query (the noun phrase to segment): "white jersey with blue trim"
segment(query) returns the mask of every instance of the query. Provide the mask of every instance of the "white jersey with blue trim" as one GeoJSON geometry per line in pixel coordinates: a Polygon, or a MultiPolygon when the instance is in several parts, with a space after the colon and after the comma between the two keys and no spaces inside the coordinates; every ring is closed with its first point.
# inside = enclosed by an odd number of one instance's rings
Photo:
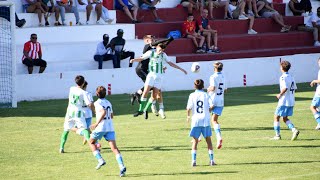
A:
{"type": "Polygon", "coordinates": [[[97,132],[113,132],[114,130],[113,123],[111,115],[112,112],[113,114],[112,106],[110,102],[104,98],[100,99],[99,99],[94,103],[95,107],[95,110],[98,118],[99,115],[100,114],[98,114],[101,109],[104,109],[106,112],[106,114],[104,118],[98,125],[95,130],[97,132]]]}
{"type": "Polygon", "coordinates": [[[190,110],[192,110],[192,118],[191,127],[203,127],[210,126],[210,114],[209,109],[212,105],[210,98],[208,94],[202,90],[196,90],[196,91],[190,94],[189,97],[187,105],[187,109],[190,110]]]}
{"type": "Polygon", "coordinates": [[[225,79],[224,75],[220,72],[215,72],[214,74],[210,76],[210,80],[209,81],[211,86],[215,88],[215,90],[208,93],[213,101],[213,105],[219,107],[223,107],[224,105],[224,94],[226,87],[225,79]]]}
{"type": "MultiPolygon", "coordinates": [[[[316,96],[320,97],[320,84],[317,84],[316,93],[315,94],[316,96]]],[[[318,72],[318,80],[320,80],[320,69],[318,72]]]]}
{"type": "Polygon", "coordinates": [[[294,106],[295,104],[295,99],[294,95],[295,91],[297,88],[294,78],[287,72],[286,72],[284,73],[283,73],[279,80],[280,87],[280,91],[284,89],[288,89],[287,90],[280,98],[278,102],[278,106],[294,106]]]}

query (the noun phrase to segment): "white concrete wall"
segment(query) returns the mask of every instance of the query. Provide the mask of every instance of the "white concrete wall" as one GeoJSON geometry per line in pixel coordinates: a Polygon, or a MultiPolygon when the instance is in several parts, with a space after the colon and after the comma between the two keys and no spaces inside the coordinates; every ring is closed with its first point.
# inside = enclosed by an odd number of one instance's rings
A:
{"type": "MultiPolygon", "coordinates": [[[[69,87],[74,85],[74,77],[77,75],[83,75],[89,83],[88,90],[93,92],[98,85],[102,85],[106,86],[111,83],[112,89],[112,94],[116,94],[131,93],[135,91],[143,85],[142,81],[136,76],[134,68],[123,68],[119,69],[111,69],[71,72],[59,73],[34,74],[30,75],[17,75],[16,91],[18,101],[27,100],[35,100],[56,99],[67,98],[69,87]]],[[[248,59],[226,60],[222,61],[224,64],[224,72],[227,79],[227,87],[239,87],[243,86],[243,75],[246,74],[247,78],[247,86],[254,86],[276,84],[278,83],[278,79],[281,75],[279,67],[279,57],[269,57],[265,58],[254,58],[248,59]]],[[[179,63],[178,65],[186,69],[189,73],[187,76],[178,70],[169,67],[164,77],[163,86],[163,91],[188,90],[193,89],[193,81],[199,78],[204,79],[206,88],[209,84],[208,79],[212,73],[213,67],[212,62],[200,62],[201,69],[199,73],[191,73],[190,68],[192,63],[179,63]]],[[[292,68],[290,71],[295,78],[296,82],[308,82],[316,78],[318,69],[317,63],[320,53],[313,54],[286,56],[280,58],[285,59],[292,63],[292,68]]]]}

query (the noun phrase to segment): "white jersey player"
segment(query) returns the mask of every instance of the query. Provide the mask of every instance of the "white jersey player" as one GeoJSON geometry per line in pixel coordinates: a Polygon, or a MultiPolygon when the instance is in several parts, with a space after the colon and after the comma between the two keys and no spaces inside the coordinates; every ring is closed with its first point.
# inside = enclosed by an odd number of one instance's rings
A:
{"type": "Polygon", "coordinates": [[[196,166],[196,153],[198,142],[198,138],[200,137],[201,133],[205,139],[206,139],[210,161],[211,166],[215,165],[215,163],[213,157],[213,151],[211,139],[212,133],[210,123],[210,107],[212,107],[212,101],[207,93],[203,91],[204,83],[202,79],[197,79],[199,80],[195,80],[194,85],[196,90],[192,93],[189,96],[187,106],[187,121],[191,120],[190,119],[190,113],[192,110],[192,118],[190,135],[193,139],[192,150],[191,152],[192,156],[192,166],[196,166]]]}
{"type": "Polygon", "coordinates": [[[279,140],[281,139],[280,130],[280,117],[283,117],[283,120],[286,124],[290,130],[292,130],[293,134],[291,140],[296,140],[300,132],[295,128],[293,124],[288,118],[288,116],[292,116],[293,114],[293,108],[295,104],[295,99],[294,94],[297,87],[294,79],[288,72],[291,66],[290,62],[286,61],[282,61],[280,64],[280,68],[282,73],[283,73],[279,80],[280,88],[280,93],[276,96],[278,99],[278,105],[275,112],[274,121],[274,128],[276,135],[274,138],[275,140],[279,140]]]}
{"type": "Polygon", "coordinates": [[[167,55],[163,52],[165,50],[166,46],[167,45],[161,43],[157,45],[156,50],[151,50],[142,55],[142,57],[130,60],[130,63],[137,62],[148,59],[150,58],[149,65],[148,75],[147,75],[144,87],[144,91],[141,97],[141,104],[140,104],[138,112],[134,114],[134,118],[142,114],[144,114],[144,118],[148,120],[148,108],[151,106],[152,102],[147,102],[147,96],[151,88],[153,87],[153,89],[152,93],[153,99],[156,99],[159,92],[161,88],[163,77],[164,72],[163,69],[163,65],[166,63],[170,65],[170,66],[180,70],[186,74],[188,73],[184,70],[184,69],[173,63],[169,60],[167,55]]]}
{"type": "Polygon", "coordinates": [[[84,136],[86,140],[89,140],[90,135],[89,134],[89,130],[88,132],[87,127],[85,119],[84,107],[88,107],[93,108],[92,103],[89,99],[86,93],[82,88],[85,82],[85,80],[83,76],[78,75],[75,79],[77,86],[71,87],[69,93],[69,99],[67,111],[64,124],[64,131],[61,137],[60,152],[60,153],[64,153],[64,146],[66,142],[68,135],[69,131],[71,130],[75,132],[80,135],[84,136]]]}
{"type": "Polygon", "coordinates": [[[210,96],[213,101],[212,117],[212,121],[217,140],[217,146],[216,146],[219,150],[222,146],[222,137],[220,128],[220,124],[218,122],[218,117],[222,115],[222,113],[224,106],[224,94],[226,90],[226,85],[225,78],[221,71],[223,70],[223,64],[220,62],[215,62],[214,65],[214,74],[210,76],[210,85],[207,90],[210,96]]]}
{"type": "MultiPolygon", "coordinates": [[[[320,113],[318,108],[320,105],[320,74],[320,69],[318,72],[318,76],[317,80],[313,80],[310,84],[311,88],[312,87],[317,84],[317,86],[316,91],[311,104],[310,109],[313,114],[314,117],[317,123],[316,130],[320,130],[320,113]]],[[[320,59],[319,57],[318,62],[319,68],[320,66],[320,59]]]]}
{"type": "Polygon", "coordinates": [[[91,127],[93,131],[90,138],[90,147],[94,155],[98,161],[98,165],[97,165],[96,169],[100,169],[103,165],[107,164],[106,163],[102,157],[99,150],[97,150],[95,143],[96,141],[101,139],[103,136],[107,142],[108,141],[111,148],[111,149],[116,156],[117,161],[120,169],[120,176],[124,176],[126,172],[126,168],[124,165],[122,157],[119,150],[116,145],[115,137],[115,133],[112,120],[113,116],[113,112],[111,103],[107,100],[105,98],[106,94],[106,90],[104,86],[99,86],[98,88],[97,86],[96,94],[99,99],[94,103],[95,107],[96,115],[96,123],[92,124],[91,127]]]}

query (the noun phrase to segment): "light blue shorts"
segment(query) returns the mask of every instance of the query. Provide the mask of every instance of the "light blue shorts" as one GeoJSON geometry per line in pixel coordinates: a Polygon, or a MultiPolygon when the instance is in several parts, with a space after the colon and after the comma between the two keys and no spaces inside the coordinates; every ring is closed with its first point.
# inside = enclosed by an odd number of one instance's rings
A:
{"type": "Polygon", "coordinates": [[[311,105],[315,107],[320,107],[320,97],[318,96],[314,96],[313,101],[312,99],[311,105]]]}
{"type": "Polygon", "coordinates": [[[92,122],[92,117],[90,118],[85,118],[86,123],[87,127],[87,129],[89,129],[92,122]]]}
{"type": "Polygon", "coordinates": [[[115,133],[114,131],[112,132],[92,132],[91,134],[91,138],[96,139],[94,140],[99,140],[103,137],[104,137],[106,141],[115,140],[115,133]]]}
{"type": "Polygon", "coordinates": [[[279,106],[276,108],[275,115],[282,117],[292,116],[293,114],[293,106],[279,106]]]}
{"type": "Polygon", "coordinates": [[[209,137],[213,136],[212,135],[212,133],[211,126],[207,126],[205,127],[193,127],[190,132],[190,136],[189,134],[190,137],[199,138],[201,134],[201,132],[204,138],[209,137]]]}
{"type": "Polygon", "coordinates": [[[219,116],[223,115],[222,114],[223,108],[225,107],[221,106],[223,107],[215,106],[212,111],[212,112],[210,113],[215,114],[219,116]]]}

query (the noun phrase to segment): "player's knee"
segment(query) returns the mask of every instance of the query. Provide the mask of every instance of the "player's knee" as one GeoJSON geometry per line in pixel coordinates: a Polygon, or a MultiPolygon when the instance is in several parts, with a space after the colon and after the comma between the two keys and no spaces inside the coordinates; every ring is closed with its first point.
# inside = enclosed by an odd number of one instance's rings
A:
{"type": "Polygon", "coordinates": [[[95,144],[96,140],[95,142],[95,139],[90,138],[89,141],[90,144],[95,144]]]}

